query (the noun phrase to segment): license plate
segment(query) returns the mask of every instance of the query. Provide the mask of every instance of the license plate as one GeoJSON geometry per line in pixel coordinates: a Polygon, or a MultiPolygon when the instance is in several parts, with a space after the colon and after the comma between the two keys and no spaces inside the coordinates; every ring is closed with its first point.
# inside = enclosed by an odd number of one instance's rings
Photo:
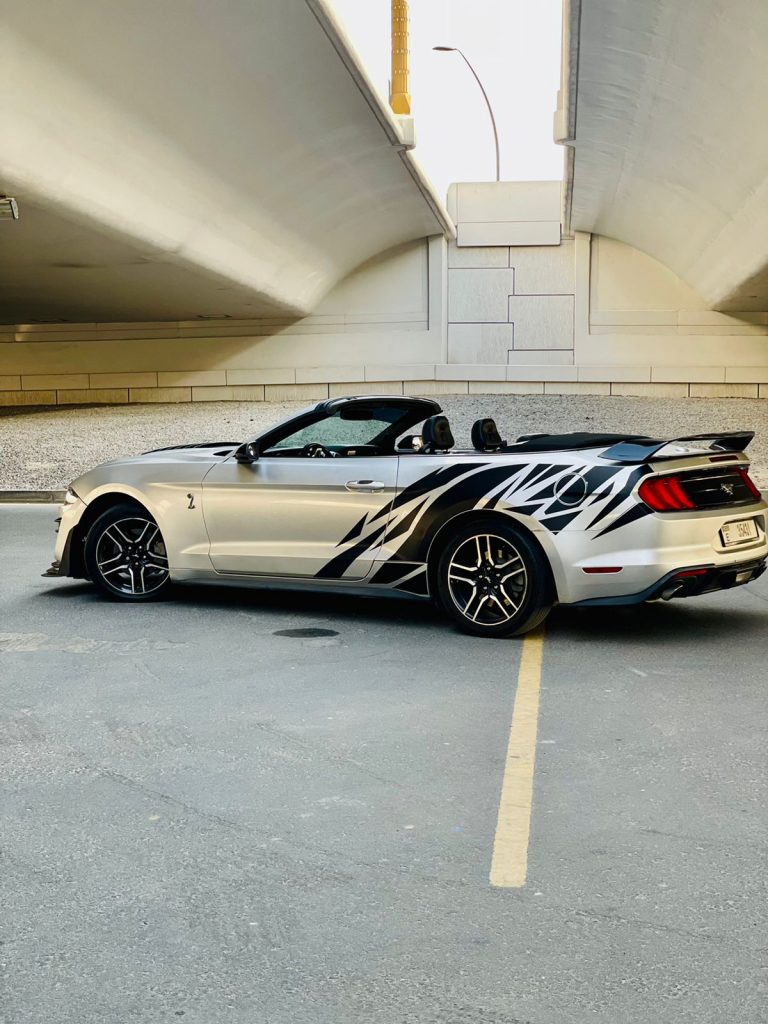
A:
{"type": "Polygon", "coordinates": [[[744,543],[758,538],[758,531],[756,523],[753,518],[748,520],[736,521],[725,524],[722,526],[720,531],[724,546],[728,547],[744,543]]]}

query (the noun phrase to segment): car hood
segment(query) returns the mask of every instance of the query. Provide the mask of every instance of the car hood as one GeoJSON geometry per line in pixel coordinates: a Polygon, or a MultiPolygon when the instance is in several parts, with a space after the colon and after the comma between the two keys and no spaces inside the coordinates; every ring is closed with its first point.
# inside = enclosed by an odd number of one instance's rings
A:
{"type": "Polygon", "coordinates": [[[103,489],[104,485],[129,485],[140,490],[150,484],[167,483],[197,485],[212,466],[231,456],[242,442],[238,441],[219,442],[204,442],[173,446],[149,451],[137,456],[126,456],[103,463],[86,472],[73,481],[71,485],[76,494],[87,501],[94,490],[103,489]]]}
{"type": "Polygon", "coordinates": [[[213,455],[217,457],[227,457],[243,442],[239,441],[205,441],[207,442],[188,443],[172,446],[168,446],[147,451],[140,458],[161,453],[171,452],[178,453],[179,457],[186,460],[187,458],[213,455]]]}

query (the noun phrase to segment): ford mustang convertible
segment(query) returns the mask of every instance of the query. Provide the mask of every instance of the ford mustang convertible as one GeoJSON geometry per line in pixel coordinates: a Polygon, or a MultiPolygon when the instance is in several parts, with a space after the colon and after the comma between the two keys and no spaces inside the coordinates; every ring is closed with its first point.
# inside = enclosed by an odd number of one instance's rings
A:
{"type": "Polygon", "coordinates": [[[744,431],[668,439],[599,433],[530,434],[506,443],[490,418],[476,421],[471,432],[472,448],[456,449],[449,423],[436,402],[418,398],[365,396],[330,399],[304,410],[251,440],[182,445],[105,463],[73,481],[62,507],[54,563],[45,575],[90,579],[107,597],[143,602],[164,595],[173,584],[204,583],[399,593],[436,601],[465,632],[494,638],[524,633],[542,621],[553,604],[612,605],[693,596],[747,583],[764,573],[767,552],[766,504],[750,477],[744,450],[754,435],[744,431]]]}

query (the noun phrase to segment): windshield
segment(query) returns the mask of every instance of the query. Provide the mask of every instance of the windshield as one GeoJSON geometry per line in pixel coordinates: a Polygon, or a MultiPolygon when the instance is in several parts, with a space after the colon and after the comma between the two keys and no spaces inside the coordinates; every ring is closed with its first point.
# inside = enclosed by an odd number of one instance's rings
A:
{"type": "Polygon", "coordinates": [[[378,445],[382,435],[386,436],[392,427],[405,417],[406,411],[402,408],[389,407],[371,410],[368,418],[363,419],[342,417],[342,409],[337,410],[333,414],[313,423],[304,426],[275,442],[267,451],[273,452],[301,448],[308,444],[316,443],[329,448],[378,445]]]}

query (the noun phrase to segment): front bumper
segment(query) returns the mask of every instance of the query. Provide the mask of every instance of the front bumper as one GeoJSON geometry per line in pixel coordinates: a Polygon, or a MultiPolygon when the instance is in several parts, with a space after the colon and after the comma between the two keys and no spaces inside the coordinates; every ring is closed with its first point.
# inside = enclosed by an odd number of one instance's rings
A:
{"type": "Polygon", "coordinates": [[[75,529],[87,507],[81,498],[72,491],[67,490],[63,504],[59,508],[59,516],[56,520],[57,526],[54,559],[50,566],[42,575],[46,577],[71,576],[71,547],[75,529]]]}

